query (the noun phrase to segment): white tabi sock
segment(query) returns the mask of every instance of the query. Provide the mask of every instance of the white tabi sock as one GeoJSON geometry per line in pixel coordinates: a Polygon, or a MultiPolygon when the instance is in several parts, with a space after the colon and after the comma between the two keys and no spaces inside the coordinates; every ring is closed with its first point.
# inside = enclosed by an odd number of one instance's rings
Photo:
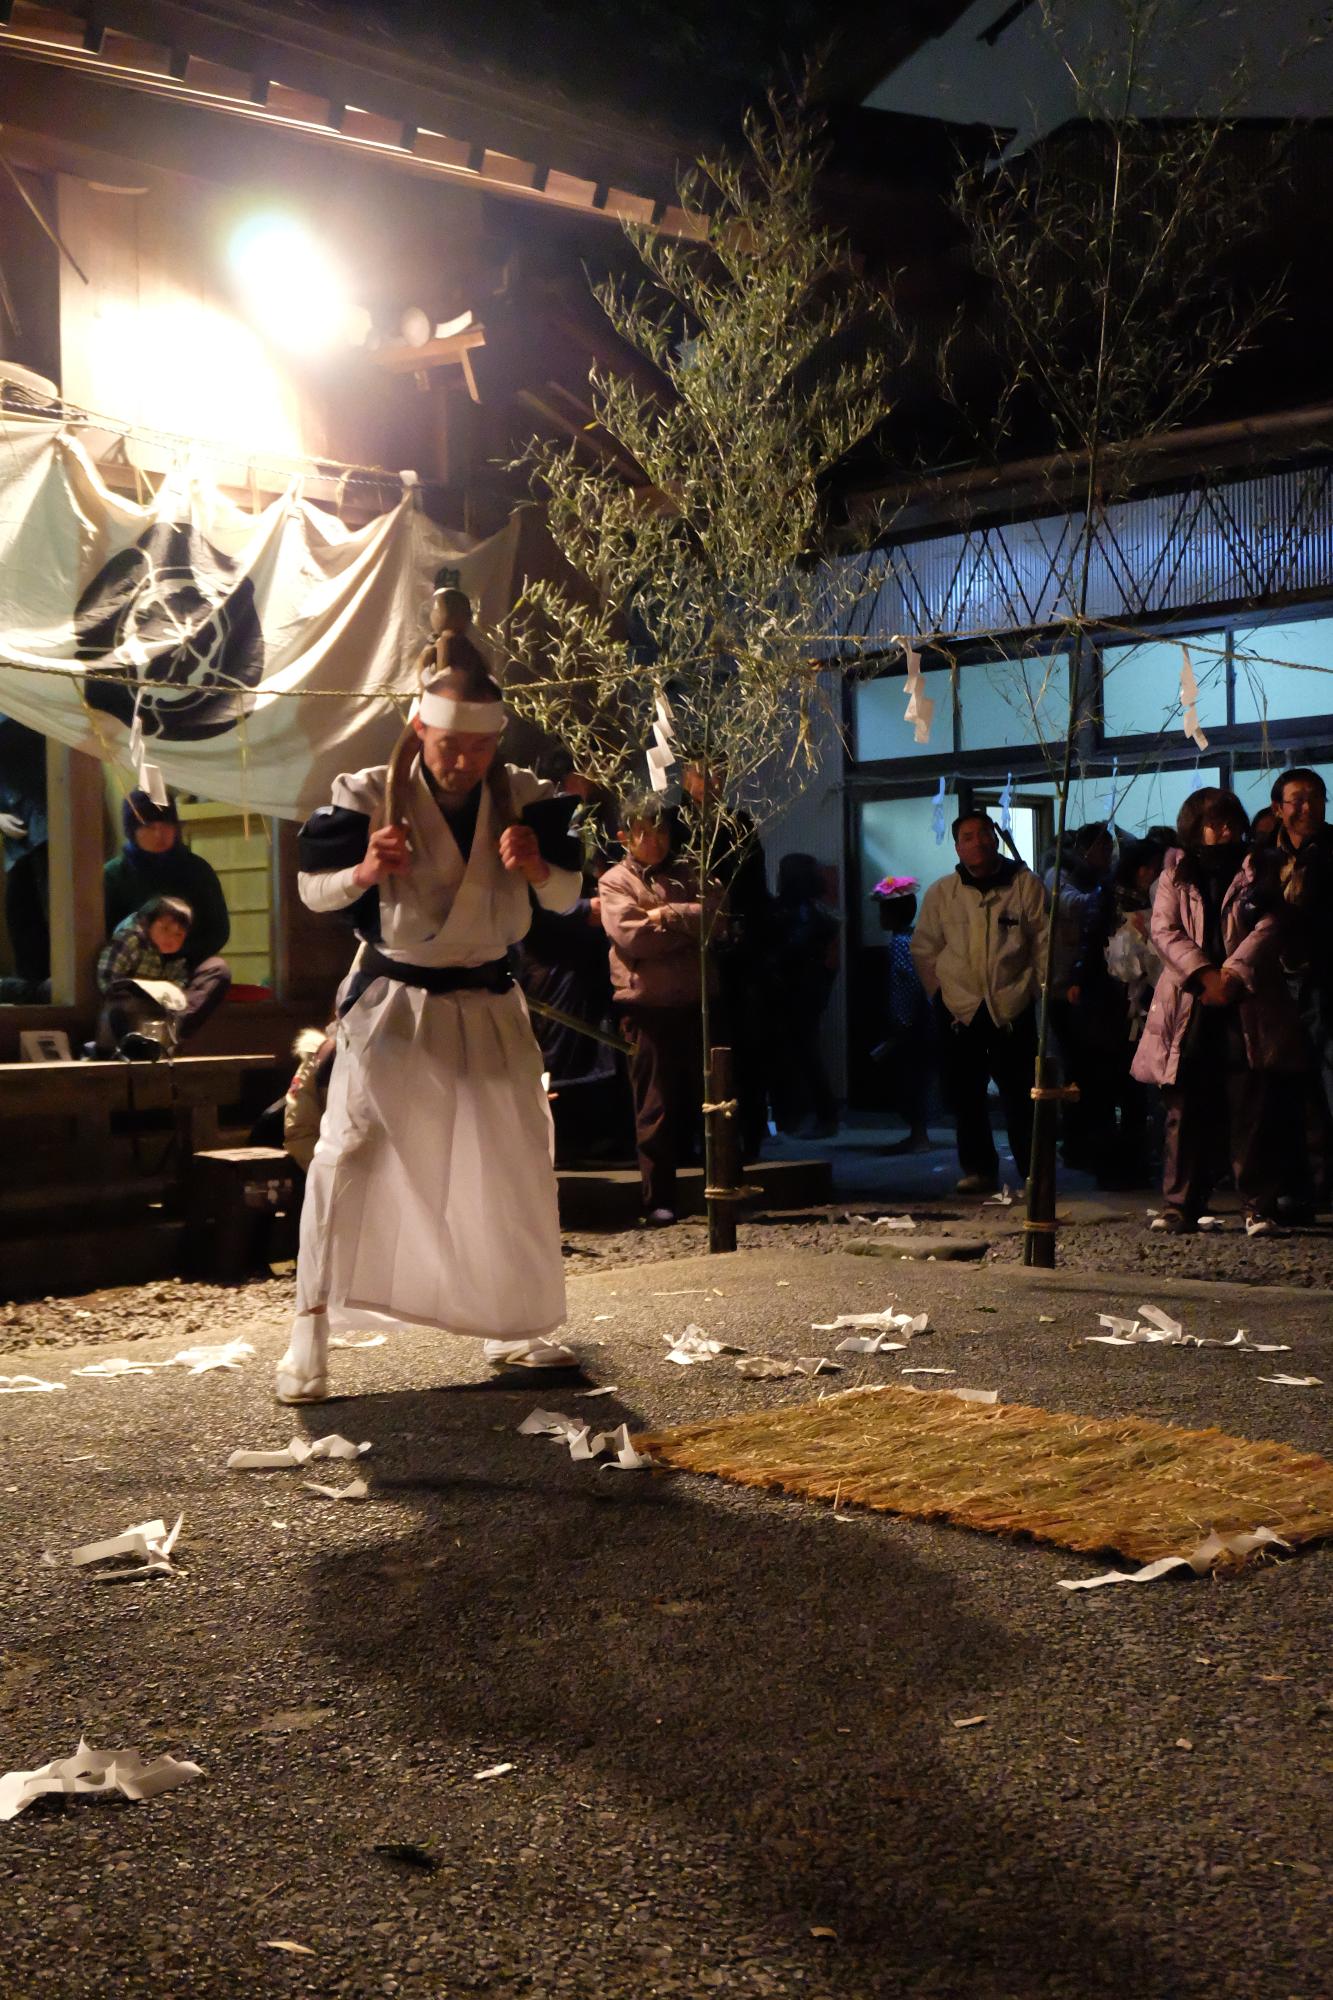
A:
{"type": "Polygon", "coordinates": [[[294,1320],[287,1350],[277,1367],[276,1392],[279,1400],[288,1403],[324,1400],[328,1394],[327,1365],[329,1330],[327,1313],[299,1313],[294,1320]]]}

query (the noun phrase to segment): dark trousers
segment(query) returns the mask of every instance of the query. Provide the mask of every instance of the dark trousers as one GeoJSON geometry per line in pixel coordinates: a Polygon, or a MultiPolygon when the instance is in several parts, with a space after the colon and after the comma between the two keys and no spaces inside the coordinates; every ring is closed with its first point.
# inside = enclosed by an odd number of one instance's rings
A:
{"type": "Polygon", "coordinates": [[[773,996],[773,1045],[778,1059],[772,1063],[772,1099],[776,1125],[785,1133],[795,1132],[805,1118],[812,1115],[818,1127],[836,1127],[839,1107],[825,1067],[820,1042],[822,1021],[829,995],[827,986],[817,991],[810,988],[773,996]]]}
{"type": "Polygon", "coordinates": [[[1220,1072],[1210,1063],[1182,1064],[1176,1084],[1161,1089],[1165,1110],[1163,1193],[1165,1204],[1195,1222],[1205,1208],[1214,1187],[1229,1163],[1247,1211],[1270,1214],[1280,1189],[1283,1152],[1280,1110],[1283,1099],[1278,1079],[1246,1069],[1220,1072]]]}
{"type": "Polygon", "coordinates": [[[677,1168],[688,1155],[699,1122],[702,1097],[701,1021],[699,1011],[692,1007],[666,1008],[636,1007],[623,1010],[621,1028],[630,1046],[629,1072],[634,1108],[637,1153],[645,1213],[660,1207],[675,1211],[677,1168]]]}
{"type": "Polygon", "coordinates": [[[1031,1151],[1032,1117],[1031,1091],[1035,1073],[1036,1039],[1035,1009],[1030,1007],[1006,1027],[995,1024],[984,1004],[967,1025],[956,1022],[937,998],[943,1079],[947,1101],[956,1121],[958,1158],[964,1174],[996,1178],[1000,1166],[991,1130],[988,1103],[988,1084],[993,1080],[999,1092],[1010,1146],[1020,1175],[1027,1177],[1031,1151]]]}
{"type": "MultiPolygon", "coordinates": [[[[113,1053],[125,1035],[138,1030],[146,1020],[161,1020],[165,1012],[131,980],[115,981],[105,996],[96,1039],[99,1051],[113,1053]]],[[[202,960],[183,987],[187,1002],[186,1010],[171,1017],[175,1023],[178,1040],[185,1041],[197,1032],[223,1002],[231,984],[230,969],[221,957],[202,960]]]]}
{"type": "Polygon", "coordinates": [[[1304,1138],[1304,1148],[1291,1149],[1282,1192],[1325,1207],[1333,1194],[1333,1014],[1320,987],[1305,973],[1289,976],[1288,985],[1305,1029],[1309,1054],[1309,1070],[1305,1075],[1283,1078],[1280,1083],[1284,1117],[1304,1138]]]}

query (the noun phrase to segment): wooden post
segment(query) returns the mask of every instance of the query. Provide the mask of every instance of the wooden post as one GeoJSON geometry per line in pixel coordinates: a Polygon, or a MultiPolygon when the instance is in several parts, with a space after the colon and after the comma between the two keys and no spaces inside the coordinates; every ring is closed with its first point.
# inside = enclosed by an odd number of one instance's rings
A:
{"type": "Polygon", "coordinates": [[[77,1007],[91,1022],[96,1011],[96,959],[105,934],[103,890],[104,832],[103,768],[99,760],[46,739],[50,880],[51,978],[52,1004],[77,1007]]]}
{"type": "Polygon", "coordinates": [[[711,1142],[708,1151],[711,1184],[706,1189],[710,1253],[735,1251],[737,1240],[735,1192],[739,1184],[740,1162],[738,1113],[733,1097],[732,1050],[728,1047],[713,1047],[710,1052],[707,1098],[711,1108],[708,1112],[711,1142]]]}

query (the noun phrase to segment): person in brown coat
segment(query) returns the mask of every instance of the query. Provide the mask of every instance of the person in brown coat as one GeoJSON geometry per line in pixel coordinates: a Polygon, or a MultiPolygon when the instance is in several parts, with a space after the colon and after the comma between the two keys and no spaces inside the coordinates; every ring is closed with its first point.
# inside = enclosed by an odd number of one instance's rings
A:
{"type": "Polygon", "coordinates": [[[711,893],[702,905],[691,872],[672,855],[672,818],[657,796],[649,793],[626,804],[620,836],[628,857],[602,875],[599,888],[601,922],[609,940],[613,998],[630,1051],[629,1066],[645,1219],[653,1227],[669,1226],[676,1220],[676,1175],[699,1119],[702,1096],[702,1052],[700,931],[718,915],[718,898],[711,893]]]}

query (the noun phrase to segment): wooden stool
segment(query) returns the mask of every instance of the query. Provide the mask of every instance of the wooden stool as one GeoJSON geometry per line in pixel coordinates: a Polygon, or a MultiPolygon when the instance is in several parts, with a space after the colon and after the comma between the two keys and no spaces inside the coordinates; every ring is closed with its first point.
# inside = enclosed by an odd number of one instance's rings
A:
{"type": "Polygon", "coordinates": [[[295,1215],[298,1183],[295,1164],[283,1150],[263,1147],[245,1147],[197,1152],[191,1162],[189,1178],[187,1256],[192,1274],[223,1283],[242,1280],[271,1260],[273,1225],[277,1217],[295,1215]]]}

